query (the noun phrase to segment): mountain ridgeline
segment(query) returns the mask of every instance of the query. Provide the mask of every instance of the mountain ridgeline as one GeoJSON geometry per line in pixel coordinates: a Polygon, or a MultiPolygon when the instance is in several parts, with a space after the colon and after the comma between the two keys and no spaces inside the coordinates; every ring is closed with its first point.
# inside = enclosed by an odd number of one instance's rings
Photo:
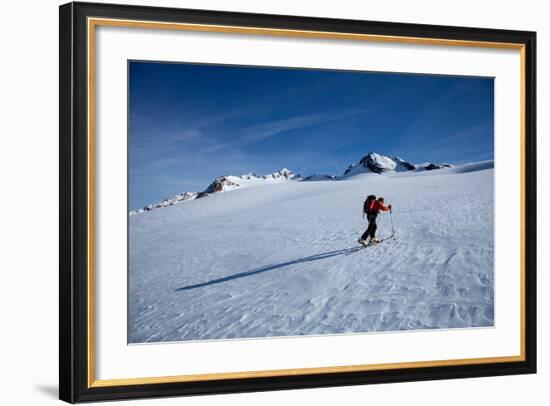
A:
{"type": "Polygon", "coordinates": [[[130,211],[129,215],[135,215],[156,209],[170,206],[191,200],[203,198],[213,194],[250,187],[291,181],[298,182],[327,181],[335,181],[344,180],[357,175],[370,173],[377,174],[411,171],[420,171],[433,170],[452,167],[450,164],[441,163],[412,164],[398,157],[390,157],[378,154],[374,152],[370,152],[357,163],[350,165],[341,176],[330,174],[314,174],[307,176],[296,174],[290,170],[285,168],[271,174],[259,176],[254,173],[250,173],[239,176],[231,175],[219,176],[201,192],[185,192],[148,205],[138,210],[130,211]]]}

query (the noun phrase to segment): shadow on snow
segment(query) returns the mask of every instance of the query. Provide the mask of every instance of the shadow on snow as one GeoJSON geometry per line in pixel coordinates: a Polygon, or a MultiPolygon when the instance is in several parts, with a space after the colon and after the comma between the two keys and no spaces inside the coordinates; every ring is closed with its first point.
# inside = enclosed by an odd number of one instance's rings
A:
{"type": "Polygon", "coordinates": [[[246,277],[251,276],[292,265],[324,259],[341,255],[353,253],[365,247],[359,246],[355,247],[332,251],[314,255],[277,264],[267,266],[231,275],[217,279],[214,279],[207,282],[185,286],[177,289],[174,291],[184,291],[198,288],[222,283],[246,277]]]}

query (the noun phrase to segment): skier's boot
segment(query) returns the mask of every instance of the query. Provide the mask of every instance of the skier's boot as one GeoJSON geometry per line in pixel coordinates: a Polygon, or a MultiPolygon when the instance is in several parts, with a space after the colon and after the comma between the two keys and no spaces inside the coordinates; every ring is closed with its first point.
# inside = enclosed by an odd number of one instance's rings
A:
{"type": "Polygon", "coordinates": [[[374,237],[372,238],[371,238],[369,242],[372,243],[378,243],[382,241],[378,239],[379,238],[374,237]]]}

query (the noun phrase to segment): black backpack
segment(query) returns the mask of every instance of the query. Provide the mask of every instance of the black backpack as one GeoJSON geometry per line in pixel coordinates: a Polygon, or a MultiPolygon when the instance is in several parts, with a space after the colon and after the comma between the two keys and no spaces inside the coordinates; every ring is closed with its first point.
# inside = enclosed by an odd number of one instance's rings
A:
{"type": "Polygon", "coordinates": [[[376,200],[376,196],[374,195],[369,195],[365,201],[363,207],[363,212],[367,214],[371,213],[369,209],[373,201],[376,200]]]}

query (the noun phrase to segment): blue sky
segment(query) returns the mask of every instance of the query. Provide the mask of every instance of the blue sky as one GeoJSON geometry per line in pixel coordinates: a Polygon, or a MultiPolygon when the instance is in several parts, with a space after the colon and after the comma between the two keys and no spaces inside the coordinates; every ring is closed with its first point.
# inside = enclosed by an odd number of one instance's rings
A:
{"type": "Polygon", "coordinates": [[[221,175],[253,172],[262,175],[285,167],[303,175],[327,173],[341,175],[348,165],[356,162],[369,151],[398,156],[413,163],[429,161],[459,163],[493,158],[493,79],[404,74],[167,63],[129,62],[129,140],[130,210],[178,193],[203,190],[212,180],[221,175]]]}

